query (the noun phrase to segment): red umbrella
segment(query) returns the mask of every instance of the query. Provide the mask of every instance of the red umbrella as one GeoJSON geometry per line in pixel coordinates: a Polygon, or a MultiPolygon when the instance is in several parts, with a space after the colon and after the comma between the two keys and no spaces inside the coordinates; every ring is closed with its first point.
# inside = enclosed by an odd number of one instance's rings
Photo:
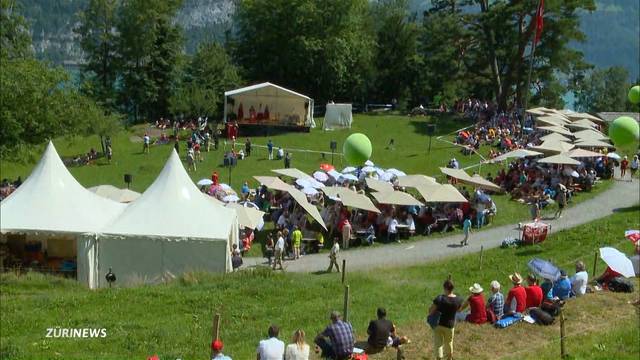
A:
{"type": "Polygon", "coordinates": [[[329,170],[334,170],[335,168],[334,166],[326,163],[322,163],[321,165],[320,163],[320,169],[326,172],[331,171],[329,170]]]}

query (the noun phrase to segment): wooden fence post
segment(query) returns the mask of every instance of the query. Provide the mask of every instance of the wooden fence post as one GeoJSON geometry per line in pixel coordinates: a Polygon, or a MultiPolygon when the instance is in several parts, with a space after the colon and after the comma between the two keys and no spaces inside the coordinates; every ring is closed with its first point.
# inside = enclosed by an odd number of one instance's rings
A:
{"type": "Polygon", "coordinates": [[[349,312],[349,295],[350,289],[349,285],[346,285],[344,288],[344,301],[343,318],[345,322],[348,322],[349,312]]]}
{"type": "Polygon", "coordinates": [[[346,283],[345,282],[346,270],[346,259],[343,259],[342,264],[342,284],[346,283]]]}
{"type": "Polygon", "coordinates": [[[561,355],[561,359],[565,359],[567,355],[566,353],[565,338],[565,320],[562,308],[560,311],[560,335],[561,355]]]}
{"type": "Polygon", "coordinates": [[[596,271],[598,256],[598,251],[596,251],[594,256],[593,271],[592,275],[591,276],[592,278],[596,278],[596,271]]]}
{"type": "MultiPolygon", "coordinates": [[[[212,329],[212,342],[219,339],[220,323],[220,314],[216,313],[213,318],[212,329]]],[[[211,349],[211,357],[213,357],[213,349],[211,349]]]]}
{"type": "Polygon", "coordinates": [[[481,245],[480,256],[480,264],[479,268],[480,270],[482,269],[483,261],[483,245],[481,245]]]}

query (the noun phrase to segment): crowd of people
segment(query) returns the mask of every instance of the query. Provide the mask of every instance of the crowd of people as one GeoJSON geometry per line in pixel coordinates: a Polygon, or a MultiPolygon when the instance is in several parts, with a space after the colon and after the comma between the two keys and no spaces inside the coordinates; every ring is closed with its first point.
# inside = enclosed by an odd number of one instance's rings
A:
{"type": "Polygon", "coordinates": [[[11,179],[4,178],[0,183],[0,201],[4,200],[7,197],[13,192],[22,184],[22,180],[20,176],[14,181],[9,180],[11,179]]]}

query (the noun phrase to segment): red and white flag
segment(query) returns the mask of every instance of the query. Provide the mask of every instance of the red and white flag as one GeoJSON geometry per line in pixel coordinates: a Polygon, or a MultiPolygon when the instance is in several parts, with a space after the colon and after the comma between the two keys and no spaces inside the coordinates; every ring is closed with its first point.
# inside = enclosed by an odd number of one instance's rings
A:
{"type": "Polygon", "coordinates": [[[538,7],[536,11],[535,20],[535,31],[536,31],[534,40],[534,44],[538,43],[542,34],[543,27],[544,5],[544,0],[540,0],[538,7]]]}

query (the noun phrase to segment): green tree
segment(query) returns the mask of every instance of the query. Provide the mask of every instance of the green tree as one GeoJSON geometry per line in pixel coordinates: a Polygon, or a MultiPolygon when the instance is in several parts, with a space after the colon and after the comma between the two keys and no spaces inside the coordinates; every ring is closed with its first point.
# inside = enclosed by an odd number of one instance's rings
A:
{"type": "Polygon", "coordinates": [[[183,43],[182,29],[172,21],[181,4],[182,0],[123,0],[118,16],[117,29],[120,35],[118,39],[118,53],[122,71],[122,85],[119,90],[121,104],[137,123],[141,114],[148,119],[168,115],[168,100],[176,84],[183,43]]]}
{"type": "Polygon", "coordinates": [[[117,44],[116,19],[118,0],[90,0],[86,6],[78,13],[79,25],[74,30],[80,37],[80,44],[85,56],[85,62],[82,66],[83,75],[86,79],[83,89],[95,99],[109,108],[115,108],[116,102],[116,84],[119,71],[117,61],[117,44]]]}
{"type": "Polygon", "coordinates": [[[201,45],[190,60],[183,77],[181,84],[170,99],[170,109],[173,114],[179,114],[192,117],[207,116],[212,117],[222,115],[223,92],[241,85],[241,80],[238,70],[223,47],[217,43],[201,45]]]}
{"type": "Polygon", "coordinates": [[[234,40],[233,48],[234,57],[246,70],[248,78],[258,81],[270,81],[312,96],[321,101],[336,98],[343,98],[347,99],[364,96],[370,83],[374,50],[374,38],[369,9],[369,3],[365,0],[247,0],[239,3],[236,13],[237,35],[234,40]]]}
{"type": "Polygon", "coordinates": [[[622,67],[611,67],[604,69],[595,69],[588,73],[586,77],[575,79],[572,88],[576,97],[575,104],[576,110],[590,112],[623,111],[632,110],[627,99],[627,94],[631,85],[628,82],[629,75],[628,70],[622,67]]]}
{"type": "Polygon", "coordinates": [[[33,57],[31,37],[26,20],[17,12],[20,10],[15,0],[0,0],[0,58],[17,59],[33,57]]]}

